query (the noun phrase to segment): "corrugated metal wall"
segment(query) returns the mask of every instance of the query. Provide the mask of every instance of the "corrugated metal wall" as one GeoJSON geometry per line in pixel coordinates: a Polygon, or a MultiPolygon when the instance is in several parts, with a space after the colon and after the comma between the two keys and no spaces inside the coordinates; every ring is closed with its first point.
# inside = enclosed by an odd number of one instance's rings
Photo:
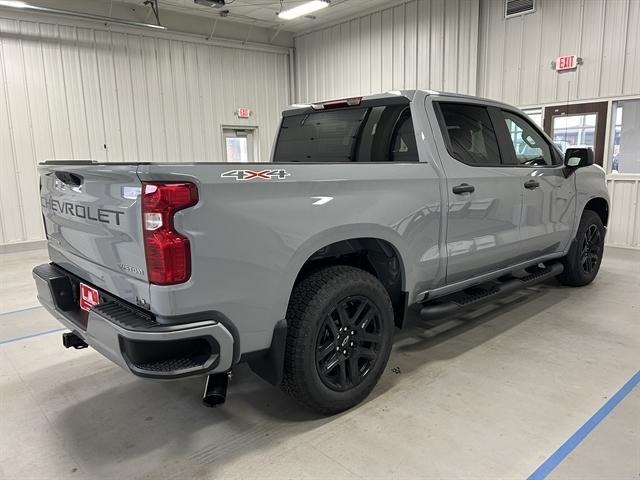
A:
{"type": "MultiPolygon", "coordinates": [[[[504,20],[504,0],[482,0],[480,11],[480,35],[478,85],[478,95],[521,106],[534,106],[583,100],[640,95],[640,0],[536,0],[536,13],[504,20]],[[575,54],[583,58],[583,64],[574,71],[558,73],[550,67],[558,55],[575,54]]],[[[607,244],[640,249],[640,208],[638,178],[634,176],[612,175],[607,179],[611,197],[611,214],[607,238],[607,244]]]]}
{"type": "Polygon", "coordinates": [[[481,3],[480,26],[480,62],[478,80],[478,92],[482,96],[521,106],[586,99],[640,94],[640,0],[536,0],[536,13],[505,19],[503,14],[504,0],[485,0],[481,3]],[[551,69],[551,63],[558,55],[575,54],[583,58],[584,64],[579,66],[576,71],[559,73],[551,69]]]}
{"type": "MultiPolygon", "coordinates": [[[[536,13],[504,20],[504,0],[469,1],[465,0],[415,0],[345,21],[340,24],[295,37],[297,101],[306,102],[406,88],[421,88],[475,94],[523,106],[640,94],[640,0],[538,0],[536,13]],[[578,54],[585,62],[576,71],[559,74],[551,68],[551,62],[562,54],[578,54]]],[[[613,245],[640,248],[640,195],[637,178],[615,176],[608,180],[612,198],[612,211],[607,242],[613,245]]]]}
{"type": "MultiPolygon", "coordinates": [[[[221,125],[239,125],[232,111],[242,105],[255,110],[249,124],[259,127],[260,156],[267,158],[281,108],[289,102],[289,78],[286,52],[270,52],[218,46],[166,35],[114,32],[73,23],[60,24],[0,18],[0,244],[42,239],[36,165],[47,158],[92,159],[103,161],[213,161],[222,158],[221,125]]],[[[522,106],[579,99],[640,95],[640,0],[537,0],[538,12],[504,21],[503,0],[413,0],[296,37],[297,57],[296,83],[299,101],[312,101],[405,88],[418,88],[477,93],[522,106]],[[548,65],[559,54],[576,53],[585,59],[577,72],[559,75],[548,65]]],[[[613,201],[608,243],[640,248],[640,196],[639,177],[610,177],[609,186],[613,201]]]]}
{"type": "Polygon", "coordinates": [[[288,55],[285,50],[271,52],[215,46],[171,37],[112,32],[102,29],[0,18],[0,244],[42,239],[43,235],[39,210],[36,163],[49,159],[92,159],[100,161],[220,161],[222,157],[221,125],[257,125],[261,158],[267,160],[282,106],[289,103],[288,55]],[[233,111],[240,106],[248,106],[254,111],[251,120],[238,121],[233,111]]]}
{"type": "Polygon", "coordinates": [[[609,177],[607,181],[611,202],[611,210],[606,241],[608,245],[627,247],[640,249],[640,175],[616,175],[609,177]]]}
{"type": "Polygon", "coordinates": [[[476,87],[479,0],[414,0],[296,37],[297,95],[300,102],[314,101],[400,89],[430,89],[475,94],[476,87]]]}

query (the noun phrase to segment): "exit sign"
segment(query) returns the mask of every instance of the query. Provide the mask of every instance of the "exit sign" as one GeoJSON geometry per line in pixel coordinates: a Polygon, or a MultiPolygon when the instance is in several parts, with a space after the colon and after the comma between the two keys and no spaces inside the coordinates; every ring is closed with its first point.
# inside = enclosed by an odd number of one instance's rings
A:
{"type": "Polygon", "coordinates": [[[251,110],[245,107],[241,107],[237,109],[236,114],[238,118],[247,119],[251,116],[251,110]]]}
{"type": "Polygon", "coordinates": [[[556,63],[555,67],[556,71],[561,71],[575,69],[578,63],[576,55],[564,55],[566,56],[561,56],[556,59],[556,63]]]}

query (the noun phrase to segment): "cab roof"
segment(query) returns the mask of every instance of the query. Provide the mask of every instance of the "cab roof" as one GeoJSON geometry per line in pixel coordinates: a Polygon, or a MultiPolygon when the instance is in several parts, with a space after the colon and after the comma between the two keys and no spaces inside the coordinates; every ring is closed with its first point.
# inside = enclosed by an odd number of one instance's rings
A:
{"type": "Polygon", "coordinates": [[[302,104],[294,104],[287,107],[283,110],[282,116],[289,116],[344,107],[356,106],[360,105],[364,106],[382,103],[410,103],[415,97],[417,93],[421,93],[427,96],[435,96],[452,97],[467,100],[472,100],[483,104],[513,109],[513,106],[496,101],[476,96],[430,90],[405,90],[389,91],[372,95],[347,97],[343,98],[312,103],[302,104]]]}

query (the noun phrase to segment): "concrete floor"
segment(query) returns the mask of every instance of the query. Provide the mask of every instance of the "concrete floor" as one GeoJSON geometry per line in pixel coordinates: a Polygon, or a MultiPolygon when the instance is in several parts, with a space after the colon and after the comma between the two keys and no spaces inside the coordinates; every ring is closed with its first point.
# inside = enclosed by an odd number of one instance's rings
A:
{"type": "MultiPolygon", "coordinates": [[[[608,248],[598,280],[591,286],[578,289],[560,287],[555,281],[518,292],[494,305],[444,323],[409,328],[398,334],[386,374],[365,404],[333,418],[318,418],[302,410],[277,389],[256,378],[245,366],[236,369],[226,406],[208,410],[200,405],[202,379],[162,382],[134,378],[91,350],[63,350],[57,323],[41,308],[0,314],[0,479],[56,478],[324,478],[527,478],[640,369],[640,252],[608,248]]],[[[640,387],[636,387],[556,468],[548,478],[638,479],[640,472],[640,387]]],[[[1,255],[0,313],[36,305],[30,274],[31,265],[47,261],[44,252],[1,255]]]]}

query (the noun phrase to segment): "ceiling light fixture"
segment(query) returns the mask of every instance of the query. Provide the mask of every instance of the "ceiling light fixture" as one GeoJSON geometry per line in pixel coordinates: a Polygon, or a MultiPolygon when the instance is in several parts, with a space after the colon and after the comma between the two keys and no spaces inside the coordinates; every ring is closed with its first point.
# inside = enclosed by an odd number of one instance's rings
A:
{"type": "Polygon", "coordinates": [[[327,0],[312,0],[296,7],[278,13],[278,17],[285,20],[289,20],[304,16],[316,11],[320,10],[329,6],[330,2],[327,0]]]}
{"type": "Polygon", "coordinates": [[[0,7],[4,7],[20,9],[49,14],[62,15],[83,18],[113,24],[121,24],[136,27],[150,28],[158,30],[166,30],[166,27],[160,25],[138,22],[92,14],[67,10],[63,10],[33,5],[23,1],[13,0],[0,0],[0,7]]]}
{"type": "Polygon", "coordinates": [[[28,6],[25,2],[21,1],[7,0],[0,0],[0,6],[16,8],[27,8],[28,6]]]}
{"type": "Polygon", "coordinates": [[[220,8],[225,6],[225,0],[194,0],[194,3],[200,5],[208,7],[211,7],[220,8]]]}

